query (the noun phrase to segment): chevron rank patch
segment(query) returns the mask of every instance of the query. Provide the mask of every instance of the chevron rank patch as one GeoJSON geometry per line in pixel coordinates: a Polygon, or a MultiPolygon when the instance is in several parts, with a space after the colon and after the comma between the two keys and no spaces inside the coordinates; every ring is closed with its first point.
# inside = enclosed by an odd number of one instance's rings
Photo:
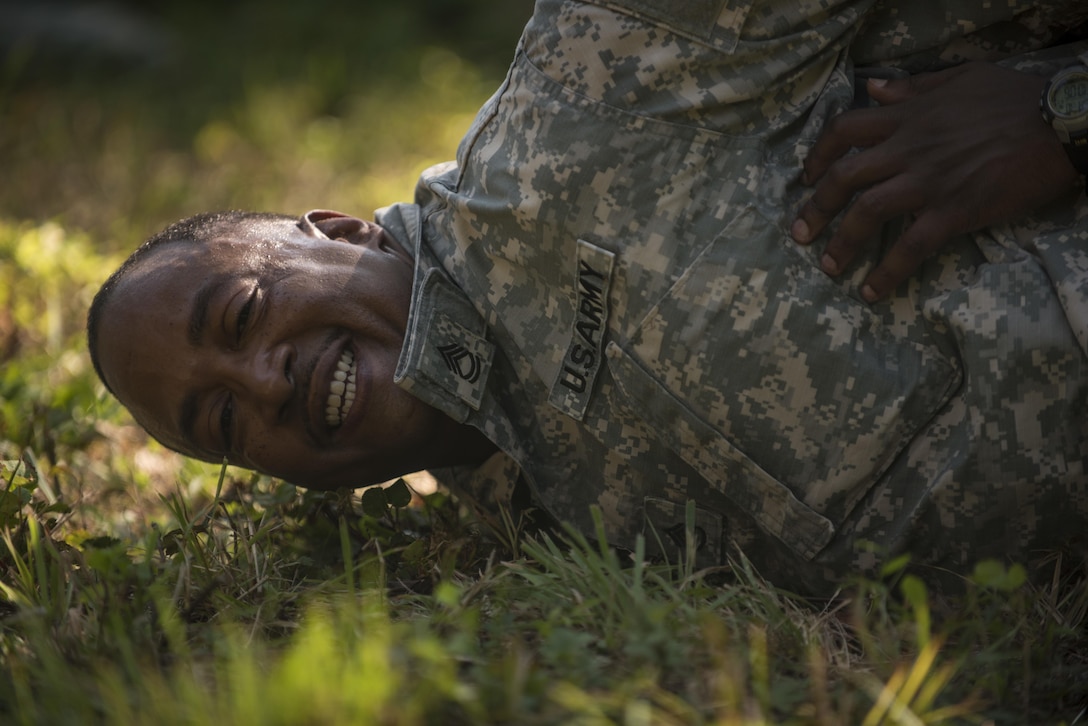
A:
{"type": "Polygon", "coordinates": [[[494,346],[482,337],[471,332],[440,312],[436,312],[430,321],[421,362],[421,370],[431,379],[456,395],[474,410],[478,410],[483,396],[494,353],[494,346]]]}

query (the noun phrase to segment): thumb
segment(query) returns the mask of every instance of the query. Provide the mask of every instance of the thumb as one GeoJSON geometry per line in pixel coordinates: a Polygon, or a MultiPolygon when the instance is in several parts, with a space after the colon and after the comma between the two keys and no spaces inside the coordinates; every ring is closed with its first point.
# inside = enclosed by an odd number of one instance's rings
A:
{"type": "Polygon", "coordinates": [[[963,72],[963,66],[957,66],[942,71],[918,74],[903,78],[892,79],[870,78],[867,82],[867,91],[872,98],[882,105],[899,103],[936,88],[963,72]]]}
{"type": "Polygon", "coordinates": [[[872,78],[867,81],[867,90],[871,98],[882,105],[896,104],[914,97],[920,93],[920,89],[915,87],[914,78],[893,79],[872,78]]]}

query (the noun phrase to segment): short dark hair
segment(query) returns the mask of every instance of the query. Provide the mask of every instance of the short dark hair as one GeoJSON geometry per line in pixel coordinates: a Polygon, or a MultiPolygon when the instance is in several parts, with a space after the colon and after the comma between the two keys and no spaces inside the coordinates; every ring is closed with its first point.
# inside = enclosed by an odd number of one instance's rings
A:
{"type": "Polygon", "coordinates": [[[116,395],[106,378],[102,369],[99,354],[99,330],[103,311],[117,288],[155,250],[169,243],[203,244],[216,237],[228,232],[248,229],[261,222],[282,221],[294,221],[295,217],[275,213],[232,210],[197,214],[173,223],[141,244],[103,284],[94,297],[88,312],[86,329],[89,353],[95,372],[111,394],[116,395]]]}

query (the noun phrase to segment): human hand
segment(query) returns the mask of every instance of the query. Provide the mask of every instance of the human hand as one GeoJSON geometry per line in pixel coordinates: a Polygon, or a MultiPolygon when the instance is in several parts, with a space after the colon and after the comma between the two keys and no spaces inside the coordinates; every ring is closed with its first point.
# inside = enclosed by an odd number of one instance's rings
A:
{"type": "Polygon", "coordinates": [[[849,207],[828,241],[820,266],[827,274],[836,275],[846,269],[863,247],[876,238],[883,223],[906,213],[914,219],[863,282],[860,294],[871,303],[891,292],[952,237],[1024,215],[1063,195],[1079,177],[1052,128],[1041,119],[1038,102],[1047,79],[984,63],[970,63],[942,71],[889,81],[869,80],[867,89],[880,107],[848,111],[831,120],[804,162],[803,182],[815,188],[790,228],[796,242],[809,245],[842,209],[849,207]],[[861,147],[860,153],[846,155],[851,147],[861,147]]]}

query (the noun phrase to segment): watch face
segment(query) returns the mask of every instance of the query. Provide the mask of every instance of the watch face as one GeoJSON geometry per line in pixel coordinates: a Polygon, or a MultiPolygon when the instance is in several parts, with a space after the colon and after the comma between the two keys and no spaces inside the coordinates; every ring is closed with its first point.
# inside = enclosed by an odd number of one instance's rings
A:
{"type": "Polygon", "coordinates": [[[1049,96],[1049,106],[1056,115],[1064,117],[1077,117],[1088,114],[1088,74],[1076,74],[1063,79],[1051,88],[1049,96]]]}

